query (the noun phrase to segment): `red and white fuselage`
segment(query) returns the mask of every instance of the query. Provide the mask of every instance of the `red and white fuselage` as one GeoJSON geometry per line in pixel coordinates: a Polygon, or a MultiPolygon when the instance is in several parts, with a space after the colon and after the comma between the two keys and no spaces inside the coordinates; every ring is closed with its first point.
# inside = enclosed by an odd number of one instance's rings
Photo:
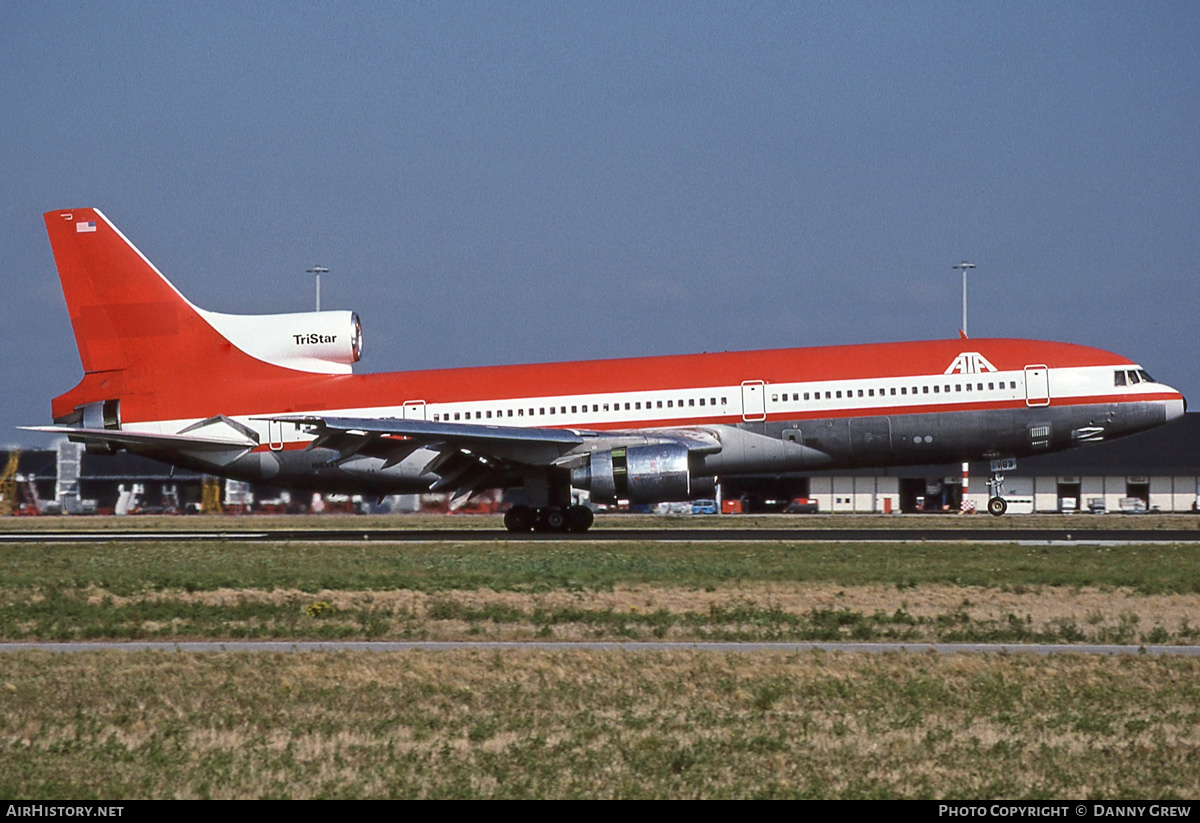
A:
{"type": "Polygon", "coordinates": [[[571,484],[591,489],[594,496],[647,501],[693,497],[717,476],[851,466],[914,464],[1028,455],[1116,437],[1164,424],[1184,413],[1184,398],[1125,357],[1082,345],[1013,339],[963,339],[357,375],[350,372],[361,351],[361,327],[355,314],[338,312],[253,317],[210,313],[191,305],[99,211],[48,211],[45,218],[86,374],[78,386],[53,401],[54,420],[94,448],[123,448],[234,477],[308,487],[383,493],[443,488],[465,495],[489,486],[524,485],[538,510],[563,506],[571,484]]]}

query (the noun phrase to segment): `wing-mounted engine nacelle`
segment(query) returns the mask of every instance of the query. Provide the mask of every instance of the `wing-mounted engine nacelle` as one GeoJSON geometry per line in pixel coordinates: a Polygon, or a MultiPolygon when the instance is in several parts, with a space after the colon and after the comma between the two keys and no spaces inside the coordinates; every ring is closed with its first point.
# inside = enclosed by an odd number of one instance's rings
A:
{"type": "Polygon", "coordinates": [[[572,486],[589,490],[593,501],[601,503],[612,503],[623,500],[633,503],[652,503],[687,500],[713,494],[714,480],[710,477],[694,477],[691,471],[688,448],[676,443],[664,443],[622,447],[592,453],[588,465],[572,471],[572,486]]]}
{"type": "Polygon", "coordinates": [[[361,358],[362,334],[361,322],[357,313],[349,311],[329,311],[264,315],[241,315],[223,314],[201,310],[201,314],[221,334],[242,351],[258,359],[287,368],[318,373],[351,373],[353,364],[361,358]]]}

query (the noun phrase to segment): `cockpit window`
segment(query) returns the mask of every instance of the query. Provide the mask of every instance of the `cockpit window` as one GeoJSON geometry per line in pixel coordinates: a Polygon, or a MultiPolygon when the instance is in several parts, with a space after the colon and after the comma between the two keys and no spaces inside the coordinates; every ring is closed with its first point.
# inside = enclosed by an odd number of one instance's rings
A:
{"type": "Polygon", "coordinates": [[[1139,383],[1140,379],[1136,370],[1128,370],[1127,373],[1129,382],[1131,385],[1135,385],[1139,383]]]}
{"type": "Polygon", "coordinates": [[[1142,382],[1153,383],[1157,382],[1144,370],[1139,369],[1137,373],[1141,376],[1142,382]]]}
{"type": "Polygon", "coordinates": [[[1127,383],[1126,378],[1126,374],[1124,370],[1118,370],[1114,372],[1114,386],[1125,386],[1127,383]]]}

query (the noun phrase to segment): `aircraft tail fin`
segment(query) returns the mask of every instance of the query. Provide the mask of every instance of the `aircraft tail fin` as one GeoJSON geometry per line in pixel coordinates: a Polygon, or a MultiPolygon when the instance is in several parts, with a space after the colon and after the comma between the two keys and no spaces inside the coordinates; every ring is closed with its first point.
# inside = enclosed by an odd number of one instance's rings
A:
{"type": "Polygon", "coordinates": [[[206,408],[216,393],[244,393],[257,382],[297,374],[261,356],[249,354],[234,334],[251,341],[261,325],[255,318],[206,312],[190,303],[163,275],[97,208],[46,211],[44,218],[85,374],[79,386],[53,400],[54,419],[59,422],[104,421],[103,428],[123,417],[132,398],[144,415],[182,415],[206,408]]]}
{"type": "Polygon", "coordinates": [[[195,307],[182,296],[132,243],[96,208],[47,211],[45,222],[85,373],[127,370],[195,350],[197,343],[220,347],[210,325],[204,321],[195,307]]]}

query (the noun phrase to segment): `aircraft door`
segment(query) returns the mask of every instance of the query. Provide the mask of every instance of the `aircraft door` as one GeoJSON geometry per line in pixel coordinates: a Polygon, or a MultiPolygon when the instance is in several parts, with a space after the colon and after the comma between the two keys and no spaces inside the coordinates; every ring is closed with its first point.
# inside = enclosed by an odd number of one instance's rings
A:
{"type": "Polygon", "coordinates": [[[426,402],[422,400],[415,400],[413,401],[406,401],[403,405],[403,415],[404,419],[409,419],[426,420],[426,402]]]}
{"type": "Polygon", "coordinates": [[[743,408],[742,415],[744,421],[751,422],[762,421],[766,419],[765,402],[765,382],[760,380],[742,382],[742,404],[743,408]]]}
{"type": "Polygon", "coordinates": [[[850,452],[856,460],[868,461],[874,458],[885,458],[891,451],[890,417],[882,416],[877,417],[853,418],[849,419],[850,452]]]}
{"type": "Polygon", "coordinates": [[[1033,407],[1046,406],[1050,405],[1050,397],[1048,381],[1048,367],[1044,365],[1029,365],[1024,368],[1027,406],[1033,407]]]}

